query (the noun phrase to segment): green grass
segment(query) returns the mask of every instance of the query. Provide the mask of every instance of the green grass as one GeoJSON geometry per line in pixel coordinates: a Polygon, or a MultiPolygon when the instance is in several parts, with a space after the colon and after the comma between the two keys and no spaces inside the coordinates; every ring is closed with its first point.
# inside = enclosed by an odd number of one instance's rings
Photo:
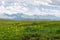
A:
{"type": "Polygon", "coordinates": [[[60,21],[18,21],[14,20],[16,21],[10,20],[0,20],[0,40],[60,40],[60,21]]]}

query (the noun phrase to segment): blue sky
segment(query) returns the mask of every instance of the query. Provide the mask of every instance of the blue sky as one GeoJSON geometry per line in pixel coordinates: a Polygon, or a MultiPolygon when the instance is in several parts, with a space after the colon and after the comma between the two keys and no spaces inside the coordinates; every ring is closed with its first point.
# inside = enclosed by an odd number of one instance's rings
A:
{"type": "Polygon", "coordinates": [[[60,17],[60,0],[0,0],[0,18],[15,18],[13,17],[9,17],[3,14],[5,14],[5,13],[10,15],[13,14],[22,13],[30,16],[37,15],[49,15],[47,14],[52,15],[54,15],[58,17],[60,17]]]}

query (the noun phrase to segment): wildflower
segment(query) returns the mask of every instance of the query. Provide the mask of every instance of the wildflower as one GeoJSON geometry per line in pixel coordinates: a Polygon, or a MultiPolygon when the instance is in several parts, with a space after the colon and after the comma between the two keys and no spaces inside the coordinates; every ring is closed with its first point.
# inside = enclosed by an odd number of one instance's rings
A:
{"type": "Polygon", "coordinates": [[[19,30],[17,28],[16,30],[16,35],[18,35],[19,34],[19,30]]]}
{"type": "Polygon", "coordinates": [[[9,27],[8,29],[10,29],[9,27]]]}

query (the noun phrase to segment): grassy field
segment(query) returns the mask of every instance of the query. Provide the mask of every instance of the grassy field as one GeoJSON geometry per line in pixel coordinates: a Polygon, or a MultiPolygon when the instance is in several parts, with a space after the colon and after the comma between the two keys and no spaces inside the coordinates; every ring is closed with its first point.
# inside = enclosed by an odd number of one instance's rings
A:
{"type": "Polygon", "coordinates": [[[0,40],[60,40],[60,21],[18,21],[14,20],[16,21],[10,20],[0,20],[0,40]]]}

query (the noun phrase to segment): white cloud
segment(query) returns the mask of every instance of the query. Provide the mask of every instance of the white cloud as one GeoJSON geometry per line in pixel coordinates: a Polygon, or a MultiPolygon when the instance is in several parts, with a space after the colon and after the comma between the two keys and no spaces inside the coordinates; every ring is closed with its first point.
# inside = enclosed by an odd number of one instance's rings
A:
{"type": "MultiPolygon", "coordinates": [[[[22,0],[0,0],[1,1],[2,1],[2,6],[0,6],[0,10],[1,8],[0,12],[11,14],[14,13],[19,13],[17,12],[22,13],[20,12],[25,13],[30,11],[28,8],[30,7],[24,7],[27,6],[30,4],[33,5],[37,5],[35,6],[39,5],[38,6],[42,4],[47,5],[48,4],[48,0],[23,0],[22,2],[22,0]],[[15,4],[11,6],[11,1],[12,2],[13,1],[14,3],[12,4],[15,4]],[[9,6],[6,5],[10,5],[10,6],[9,6]],[[7,7],[6,7],[4,6],[8,6],[7,7]],[[9,2],[10,2],[10,3],[9,4],[9,2]],[[6,4],[6,3],[7,3],[8,4],[6,4]]],[[[37,11],[36,8],[35,11],[37,11]]],[[[31,7],[32,7],[32,6],[31,5],[31,7]]],[[[38,11],[39,11],[39,10],[38,9],[38,11]]]]}
{"type": "Polygon", "coordinates": [[[50,6],[51,5],[60,6],[60,0],[51,0],[50,6]]]}
{"type": "MultiPolygon", "coordinates": [[[[59,10],[53,10],[42,8],[44,10],[39,9],[38,6],[43,5],[50,6],[48,5],[53,6],[50,4],[54,2],[51,0],[0,0],[2,5],[0,7],[0,13],[3,14],[5,13],[10,14],[23,13],[27,15],[32,15],[30,16],[35,15],[43,15],[50,14],[58,16],[60,15],[59,12],[60,14],[59,10]],[[30,7],[30,5],[31,5],[31,6],[30,7]],[[33,8],[32,9],[32,7],[33,7],[33,8]]],[[[0,16],[0,17],[4,17],[2,16],[0,16]]],[[[60,7],[59,6],[59,8],[60,8],[60,7]]]]}
{"type": "Polygon", "coordinates": [[[6,19],[11,19],[15,18],[15,16],[11,17],[10,15],[9,17],[5,15],[0,13],[0,18],[4,19],[8,18],[6,19]]]}
{"type": "MultiPolygon", "coordinates": [[[[45,13],[45,15],[47,14],[54,15],[58,17],[60,17],[60,11],[58,10],[46,9],[45,10],[44,8],[43,13],[45,13]]],[[[44,14],[43,14],[43,15],[44,15],[44,14]]]]}

